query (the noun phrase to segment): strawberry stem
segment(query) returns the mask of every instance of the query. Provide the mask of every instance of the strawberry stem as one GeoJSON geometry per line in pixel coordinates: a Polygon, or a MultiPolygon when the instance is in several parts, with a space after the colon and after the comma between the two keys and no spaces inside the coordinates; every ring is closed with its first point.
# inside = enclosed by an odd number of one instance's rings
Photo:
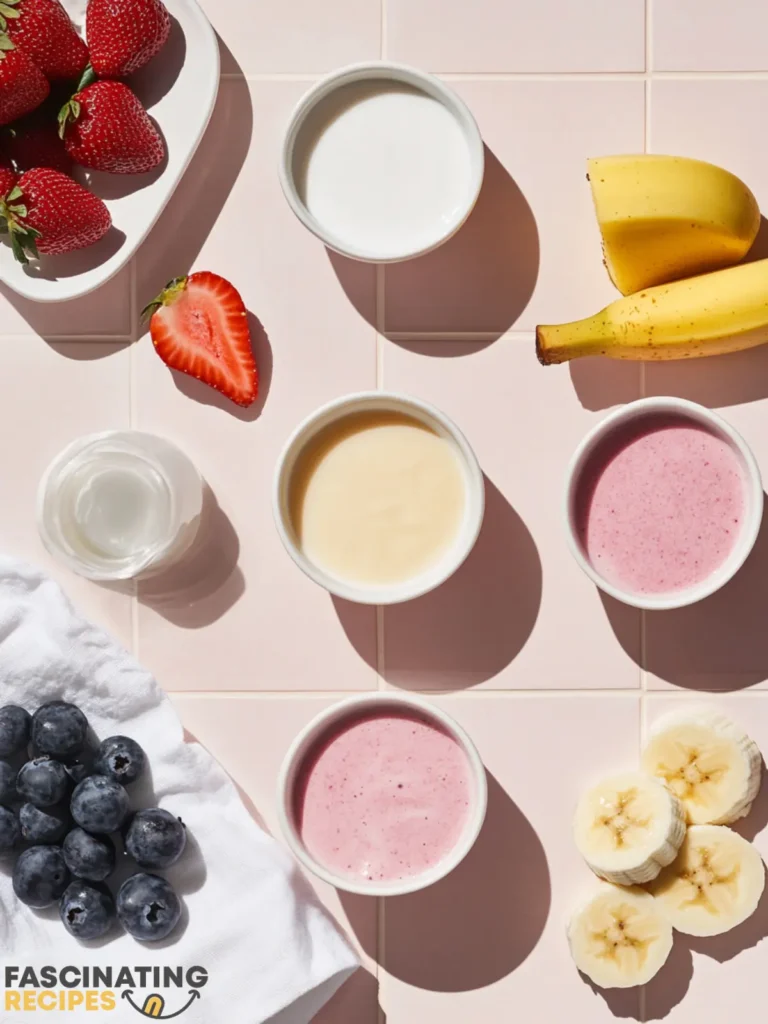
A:
{"type": "Polygon", "coordinates": [[[161,293],[144,308],[141,313],[141,317],[143,321],[148,320],[157,310],[163,306],[172,304],[186,288],[187,284],[187,276],[175,278],[168,283],[161,293]]]}
{"type": "Polygon", "coordinates": [[[9,234],[12,249],[14,256],[20,263],[25,264],[29,262],[28,256],[39,258],[36,240],[40,235],[40,231],[21,223],[21,219],[27,216],[28,211],[24,203],[17,201],[24,199],[21,189],[16,185],[4,199],[0,199],[0,231],[9,234]]]}

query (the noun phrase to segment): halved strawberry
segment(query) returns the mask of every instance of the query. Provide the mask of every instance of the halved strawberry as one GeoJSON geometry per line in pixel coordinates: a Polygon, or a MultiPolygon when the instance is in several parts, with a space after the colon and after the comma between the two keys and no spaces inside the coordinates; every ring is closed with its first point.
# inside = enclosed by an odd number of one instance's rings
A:
{"type": "Polygon", "coordinates": [[[256,400],[258,389],[258,373],[254,358],[245,305],[238,291],[225,279],[210,272],[199,272],[172,280],[164,290],[144,311],[144,316],[150,316],[150,333],[156,351],[170,368],[190,375],[215,389],[240,406],[249,406],[256,400]]]}

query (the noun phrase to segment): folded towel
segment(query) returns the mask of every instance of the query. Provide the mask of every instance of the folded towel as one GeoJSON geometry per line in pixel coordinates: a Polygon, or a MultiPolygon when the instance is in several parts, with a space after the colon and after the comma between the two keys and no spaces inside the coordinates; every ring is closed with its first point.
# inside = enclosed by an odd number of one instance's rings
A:
{"type": "MultiPolygon", "coordinates": [[[[14,856],[0,860],[1,1021],[6,1022],[96,1020],[118,1024],[137,1024],[142,1015],[163,1019],[175,1015],[181,1024],[259,1024],[296,1003],[295,1024],[309,1020],[357,966],[356,956],[300,878],[288,854],[256,824],[241,802],[234,785],[210,754],[195,743],[185,743],[181,722],[155,680],[107,634],[80,618],[55,583],[38,571],[8,558],[0,558],[0,704],[17,703],[31,711],[48,700],[62,699],[79,705],[99,739],[120,733],[135,738],[147,753],[147,775],[128,788],[133,808],[162,806],[183,820],[189,833],[185,854],[165,874],[183,899],[184,911],[178,930],[161,943],[140,943],[117,927],[97,943],[80,943],[65,931],[56,907],[36,912],[17,901],[10,882],[14,856]]],[[[126,857],[114,877],[117,882],[138,869],[126,857]]]]}

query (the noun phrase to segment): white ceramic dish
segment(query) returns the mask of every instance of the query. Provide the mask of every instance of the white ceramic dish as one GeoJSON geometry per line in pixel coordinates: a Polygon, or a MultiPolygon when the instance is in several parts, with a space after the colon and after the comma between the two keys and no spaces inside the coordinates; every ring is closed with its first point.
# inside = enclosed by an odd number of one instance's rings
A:
{"type": "Polygon", "coordinates": [[[570,549],[578,564],[591,580],[606,593],[628,605],[647,610],[668,610],[691,605],[711,595],[727,583],[741,567],[752,550],[760,529],[763,512],[763,489],[760,471],[752,451],[738,432],[721,417],[705,407],[686,400],[672,397],[656,397],[635,401],[607,416],[582,441],[573,456],[568,469],[564,508],[566,532],[570,549]],[[712,574],[698,585],[669,594],[639,595],[619,588],[607,581],[597,572],[587,556],[579,539],[576,520],[576,499],[581,475],[598,445],[616,429],[646,416],[659,414],[683,417],[700,425],[728,443],[739,457],[744,471],[747,509],[740,535],[728,559],[712,574]]]}
{"type": "Polygon", "coordinates": [[[328,247],[352,259],[378,263],[396,262],[420,256],[436,248],[450,238],[464,223],[475,205],[482,185],[484,172],[484,146],[478,126],[470,110],[460,97],[436,77],[406,65],[385,61],[375,61],[352,65],[336,70],[316,84],[304,95],[291,115],[284,137],[279,170],[281,186],[289,204],[300,221],[328,247]],[[444,226],[442,233],[429,244],[418,248],[383,254],[370,246],[354,246],[341,240],[319,223],[304,203],[296,180],[295,157],[302,131],[311,113],[336,92],[355,83],[371,83],[376,81],[406,86],[439,101],[458,122],[468,148],[469,160],[469,182],[464,200],[444,226]]]}
{"type": "Polygon", "coordinates": [[[296,564],[312,579],[331,593],[348,600],[367,604],[384,605],[410,600],[436,588],[452,575],[470,553],[479,535],[484,513],[485,494],[483,474],[473,450],[457,426],[437,408],[415,398],[392,392],[371,391],[352,394],[335,400],[315,411],[298,426],[285,445],[276,465],[273,488],[273,514],[281,540],[296,564]],[[352,583],[331,576],[308,559],[300,548],[290,519],[289,506],[289,490],[292,471],[304,447],[321,430],[331,423],[356,413],[373,411],[399,412],[423,422],[440,436],[448,439],[454,444],[461,459],[464,472],[466,501],[462,524],[452,546],[440,561],[418,576],[400,583],[377,586],[352,583]]]}
{"type": "Polygon", "coordinates": [[[402,895],[423,889],[444,877],[462,861],[474,844],[482,828],[487,808],[487,783],[484,765],[476,747],[467,733],[453,718],[434,706],[418,698],[399,694],[376,692],[356,696],[343,700],[320,713],[295,738],[283,761],[278,780],[277,805],[279,822],[285,840],[299,861],[318,877],[339,889],[361,895],[378,896],[402,895]],[[328,870],[307,851],[296,827],[293,805],[295,781],[306,756],[314,744],[323,734],[348,717],[379,710],[405,710],[414,710],[449,734],[460,745],[468,760],[473,780],[473,801],[463,834],[450,852],[434,867],[413,877],[393,882],[356,882],[328,870]]]}
{"type": "MultiPolygon", "coordinates": [[[[112,175],[78,170],[78,178],[104,200],[112,215],[113,228],[98,244],[74,253],[33,261],[27,269],[15,261],[7,244],[0,244],[0,281],[25,298],[41,302],[54,302],[73,299],[93,291],[114,276],[131,258],[156,221],[171,196],[194,153],[210,119],[219,86],[219,50],[215,32],[195,0],[165,0],[174,20],[171,35],[163,51],[129,81],[156,121],[166,141],[168,156],[161,168],[146,175],[112,175]]],[[[79,29],[83,30],[86,0],[62,0],[79,29]]]]}

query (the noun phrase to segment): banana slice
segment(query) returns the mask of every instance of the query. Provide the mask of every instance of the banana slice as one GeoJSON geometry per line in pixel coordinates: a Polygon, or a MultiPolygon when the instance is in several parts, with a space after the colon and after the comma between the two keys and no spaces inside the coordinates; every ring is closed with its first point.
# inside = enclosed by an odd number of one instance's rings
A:
{"type": "Polygon", "coordinates": [[[760,788],[762,761],[758,747],[742,728],[718,711],[702,707],[692,712],[673,712],[660,718],[652,729],[651,737],[642,755],[641,764],[645,771],[661,779],[681,801],[690,824],[729,824],[747,814],[760,788]]]}
{"type": "Polygon", "coordinates": [[[685,835],[684,812],[678,799],[659,781],[645,774],[637,772],[614,776],[605,780],[585,793],[577,806],[574,827],[576,845],[589,866],[600,877],[615,884],[628,885],[648,882],[657,876],[661,868],[674,860],[685,835]]]}
{"type": "Polygon", "coordinates": [[[683,933],[696,936],[713,936],[729,931],[750,917],[756,910],[764,889],[765,875],[763,862],[756,848],[728,827],[714,825],[694,825],[689,828],[678,856],[648,887],[675,929],[683,933]]]}
{"type": "Polygon", "coordinates": [[[572,915],[567,931],[571,954],[577,968],[601,988],[624,988],[645,984],[656,974],[666,961],[673,944],[672,927],[654,899],[642,890],[603,884],[595,895],[572,915]]]}

